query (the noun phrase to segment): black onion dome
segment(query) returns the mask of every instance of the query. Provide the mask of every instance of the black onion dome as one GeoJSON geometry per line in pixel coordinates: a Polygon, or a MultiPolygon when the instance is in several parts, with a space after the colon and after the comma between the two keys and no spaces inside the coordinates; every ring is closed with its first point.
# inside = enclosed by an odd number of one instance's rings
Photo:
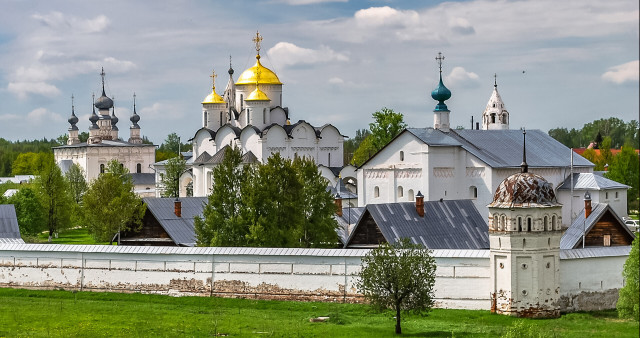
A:
{"type": "Polygon", "coordinates": [[[524,204],[531,206],[556,206],[560,205],[557,201],[552,185],[541,176],[531,173],[518,173],[510,176],[501,182],[495,192],[493,200],[488,207],[505,207],[509,208],[515,206],[520,206],[524,204]]]}
{"type": "Polygon", "coordinates": [[[136,126],[140,119],[140,116],[135,112],[134,112],[130,119],[130,121],[136,126]]]}
{"type": "Polygon", "coordinates": [[[113,106],[113,101],[111,98],[107,97],[103,89],[102,95],[96,100],[95,104],[94,104],[96,108],[101,109],[111,109],[113,106]]]}
{"type": "Polygon", "coordinates": [[[111,116],[111,122],[112,126],[114,126],[118,123],[119,119],[115,114],[115,112],[114,110],[111,116]]]}
{"type": "Polygon", "coordinates": [[[79,121],[78,117],[76,116],[74,112],[71,113],[73,114],[69,117],[68,121],[71,125],[72,127],[76,127],[75,126],[79,121]]]}

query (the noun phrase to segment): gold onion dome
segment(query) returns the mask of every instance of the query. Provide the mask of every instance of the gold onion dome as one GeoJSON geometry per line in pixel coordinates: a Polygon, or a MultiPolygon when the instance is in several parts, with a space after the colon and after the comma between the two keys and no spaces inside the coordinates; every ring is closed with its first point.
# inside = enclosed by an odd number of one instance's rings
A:
{"type": "Polygon", "coordinates": [[[203,100],[202,104],[212,104],[225,103],[225,102],[221,96],[216,93],[215,88],[215,77],[218,77],[217,76],[214,71],[213,73],[212,71],[212,75],[209,76],[212,78],[212,92],[203,100]]]}
{"type": "Polygon", "coordinates": [[[260,55],[256,55],[257,60],[254,66],[247,69],[241,74],[236,83],[236,85],[240,85],[253,84],[257,83],[260,84],[269,84],[282,85],[278,77],[274,72],[267,68],[263,66],[260,62],[260,55]]]}
{"type": "Polygon", "coordinates": [[[250,93],[250,95],[244,100],[247,101],[270,101],[269,97],[262,91],[256,86],[256,89],[250,93]]]}

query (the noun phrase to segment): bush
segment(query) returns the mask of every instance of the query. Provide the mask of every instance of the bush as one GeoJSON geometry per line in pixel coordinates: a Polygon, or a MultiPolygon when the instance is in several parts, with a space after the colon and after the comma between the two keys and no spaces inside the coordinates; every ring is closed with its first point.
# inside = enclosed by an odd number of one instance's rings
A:
{"type": "Polygon", "coordinates": [[[637,321],[639,321],[640,292],[639,259],[639,240],[637,236],[633,242],[630,254],[624,265],[623,274],[625,285],[619,292],[619,298],[616,307],[620,318],[632,318],[637,321]]]}

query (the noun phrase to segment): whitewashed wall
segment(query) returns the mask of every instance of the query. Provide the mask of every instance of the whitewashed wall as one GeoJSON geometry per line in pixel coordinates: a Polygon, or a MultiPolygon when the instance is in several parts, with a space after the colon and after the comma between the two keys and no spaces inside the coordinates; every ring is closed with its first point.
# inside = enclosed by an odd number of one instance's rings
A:
{"type": "MultiPolygon", "coordinates": [[[[355,285],[362,258],[368,249],[199,248],[16,244],[0,244],[0,287],[44,289],[60,288],[70,290],[154,293],[173,295],[189,295],[233,297],[263,299],[304,300],[339,302],[361,302],[362,298],[355,285]]],[[[621,271],[630,247],[613,248],[581,249],[561,251],[561,308],[570,311],[614,307],[618,290],[622,285],[621,271]]],[[[437,265],[435,291],[436,307],[464,309],[490,309],[490,279],[489,250],[433,250],[437,265]]]]}

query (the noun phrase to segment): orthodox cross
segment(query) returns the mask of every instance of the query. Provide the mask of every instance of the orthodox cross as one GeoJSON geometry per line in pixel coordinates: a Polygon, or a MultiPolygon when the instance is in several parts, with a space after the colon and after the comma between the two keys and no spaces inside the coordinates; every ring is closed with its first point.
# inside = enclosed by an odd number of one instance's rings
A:
{"type": "Polygon", "coordinates": [[[103,66],[100,74],[102,79],[102,84],[103,90],[104,92],[104,84],[105,74],[103,66]]]}
{"type": "Polygon", "coordinates": [[[256,37],[251,40],[255,43],[255,48],[258,54],[258,56],[261,48],[260,44],[263,39],[262,36],[261,37],[258,30],[256,33],[256,37]]]}
{"type": "Polygon", "coordinates": [[[72,105],[72,113],[74,109],[74,96],[72,93],[71,97],[72,105]]]}
{"type": "Polygon", "coordinates": [[[210,76],[212,79],[212,89],[215,90],[215,79],[217,76],[217,75],[214,70],[212,70],[212,74],[210,76]]]}
{"type": "Polygon", "coordinates": [[[435,58],[437,61],[439,65],[440,74],[442,71],[442,62],[445,58],[440,51],[439,53],[438,51],[438,56],[435,58]]]}
{"type": "Polygon", "coordinates": [[[136,95],[134,91],[133,96],[133,100],[134,112],[135,114],[136,104],[136,95]]]}

